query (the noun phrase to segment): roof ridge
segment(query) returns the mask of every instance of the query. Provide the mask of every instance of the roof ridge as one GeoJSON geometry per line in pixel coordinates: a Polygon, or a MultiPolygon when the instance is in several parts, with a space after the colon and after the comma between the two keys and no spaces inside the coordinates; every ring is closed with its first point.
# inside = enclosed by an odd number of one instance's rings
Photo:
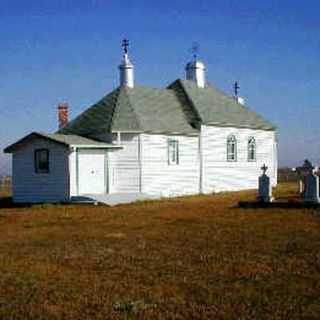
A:
{"type": "Polygon", "coordinates": [[[116,100],[116,103],[111,116],[111,121],[109,131],[112,132],[114,127],[117,120],[119,120],[119,116],[117,119],[117,116],[121,115],[121,109],[123,108],[122,99],[126,99],[127,103],[127,108],[129,108],[134,117],[134,120],[139,128],[142,129],[142,127],[139,121],[131,100],[129,93],[128,95],[129,90],[133,90],[125,87],[119,87],[119,93],[116,100]]]}
{"type": "Polygon", "coordinates": [[[195,128],[199,129],[199,125],[200,123],[200,126],[203,121],[199,113],[196,108],[194,103],[191,98],[188,94],[185,88],[181,79],[178,79],[175,81],[167,87],[167,89],[172,90],[174,93],[179,102],[182,104],[182,108],[184,116],[186,120],[192,127],[197,127],[195,128]],[[188,105],[190,107],[189,110],[193,115],[196,122],[195,124],[192,120],[190,123],[186,113],[186,109],[183,106],[186,101],[188,105]],[[181,101],[181,97],[180,99],[178,93],[175,89],[176,85],[183,89],[183,93],[184,99],[185,101],[181,101]]]}
{"type": "Polygon", "coordinates": [[[113,106],[112,110],[111,119],[108,130],[111,131],[112,129],[113,124],[114,120],[114,116],[117,108],[118,107],[119,95],[120,97],[122,87],[118,87],[117,89],[116,87],[117,92],[113,106]]]}
{"type": "Polygon", "coordinates": [[[139,120],[139,117],[137,117],[137,114],[135,109],[132,104],[132,99],[131,101],[130,97],[129,93],[128,93],[130,89],[128,89],[124,88],[124,92],[129,102],[129,106],[133,113],[135,117],[135,119],[138,125],[139,128],[140,126],[140,129],[143,129],[139,120]]]}

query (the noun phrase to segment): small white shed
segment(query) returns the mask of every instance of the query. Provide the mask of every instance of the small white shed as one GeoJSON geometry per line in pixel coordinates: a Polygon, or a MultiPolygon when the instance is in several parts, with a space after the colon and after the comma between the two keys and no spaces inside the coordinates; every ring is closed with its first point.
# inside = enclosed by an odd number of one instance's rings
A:
{"type": "Polygon", "coordinates": [[[26,202],[30,203],[49,202],[68,202],[75,196],[90,194],[101,194],[108,193],[108,151],[122,148],[121,146],[105,143],[75,135],[48,134],[33,132],[5,149],[5,152],[12,153],[13,173],[12,179],[13,191],[13,201],[19,203],[26,202]]]}

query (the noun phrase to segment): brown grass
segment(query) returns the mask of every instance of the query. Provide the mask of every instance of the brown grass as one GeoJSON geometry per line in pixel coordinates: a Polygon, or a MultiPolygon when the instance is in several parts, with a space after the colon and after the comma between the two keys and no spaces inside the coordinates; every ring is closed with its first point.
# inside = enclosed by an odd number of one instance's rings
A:
{"type": "Polygon", "coordinates": [[[11,185],[7,185],[1,184],[1,180],[0,183],[0,199],[4,197],[10,197],[11,193],[11,185]]]}
{"type": "MultiPolygon", "coordinates": [[[[254,199],[254,192],[242,192],[144,202],[111,208],[99,206],[35,206],[31,208],[0,209],[0,319],[231,319],[320,319],[320,217],[316,209],[240,209],[236,207],[238,200],[254,199]]],[[[285,184],[278,187],[276,196],[295,196],[296,185],[285,184]]]]}

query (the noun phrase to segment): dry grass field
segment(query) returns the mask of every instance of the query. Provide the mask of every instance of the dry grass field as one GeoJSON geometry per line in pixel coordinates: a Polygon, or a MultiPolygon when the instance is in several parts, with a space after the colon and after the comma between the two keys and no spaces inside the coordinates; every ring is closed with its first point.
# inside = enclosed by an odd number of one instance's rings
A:
{"type": "MultiPolygon", "coordinates": [[[[110,208],[102,206],[78,206],[40,205],[27,208],[0,209],[0,319],[220,319],[320,319],[320,212],[316,209],[237,209],[237,201],[255,198],[254,192],[241,192],[144,202],[110,208]]],[[[294,197],[296,185],[283,184],[275,191],[278,197],[294,197]]]]}

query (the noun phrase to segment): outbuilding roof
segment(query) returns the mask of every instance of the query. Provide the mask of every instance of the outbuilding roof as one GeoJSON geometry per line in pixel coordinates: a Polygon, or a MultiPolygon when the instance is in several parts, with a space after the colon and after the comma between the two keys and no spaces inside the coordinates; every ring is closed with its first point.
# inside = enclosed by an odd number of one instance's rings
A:
{"type": "Polygon", "coordinates": [[[118,145],[110,144],[87,138],[77,135],[52,134],[36,132],[32,132],[26,136],[4,149],[4,153],[11,153],[18,148],[36,138],[41,138],[49,140],[63,145],[76,147],[83,148],[123,148],[118,145]]]}
{"type": "Polygon", "coordinates": [[[73,120],[58,133],[95,137],[96,135],[119,131],[166,133],[198,134],[201,124],[212,124],[220,126],[230,126],[269,130],[275,130],[275,126],[247,107],[236,102],[234,98],[227,95],[213,87],[208,85],[204,88],[200,88],[192,81],[179,79],[164,89],[158,89],[140,86],[136,86],[133,88],[119,87],[104,97],[73,120]]]}

